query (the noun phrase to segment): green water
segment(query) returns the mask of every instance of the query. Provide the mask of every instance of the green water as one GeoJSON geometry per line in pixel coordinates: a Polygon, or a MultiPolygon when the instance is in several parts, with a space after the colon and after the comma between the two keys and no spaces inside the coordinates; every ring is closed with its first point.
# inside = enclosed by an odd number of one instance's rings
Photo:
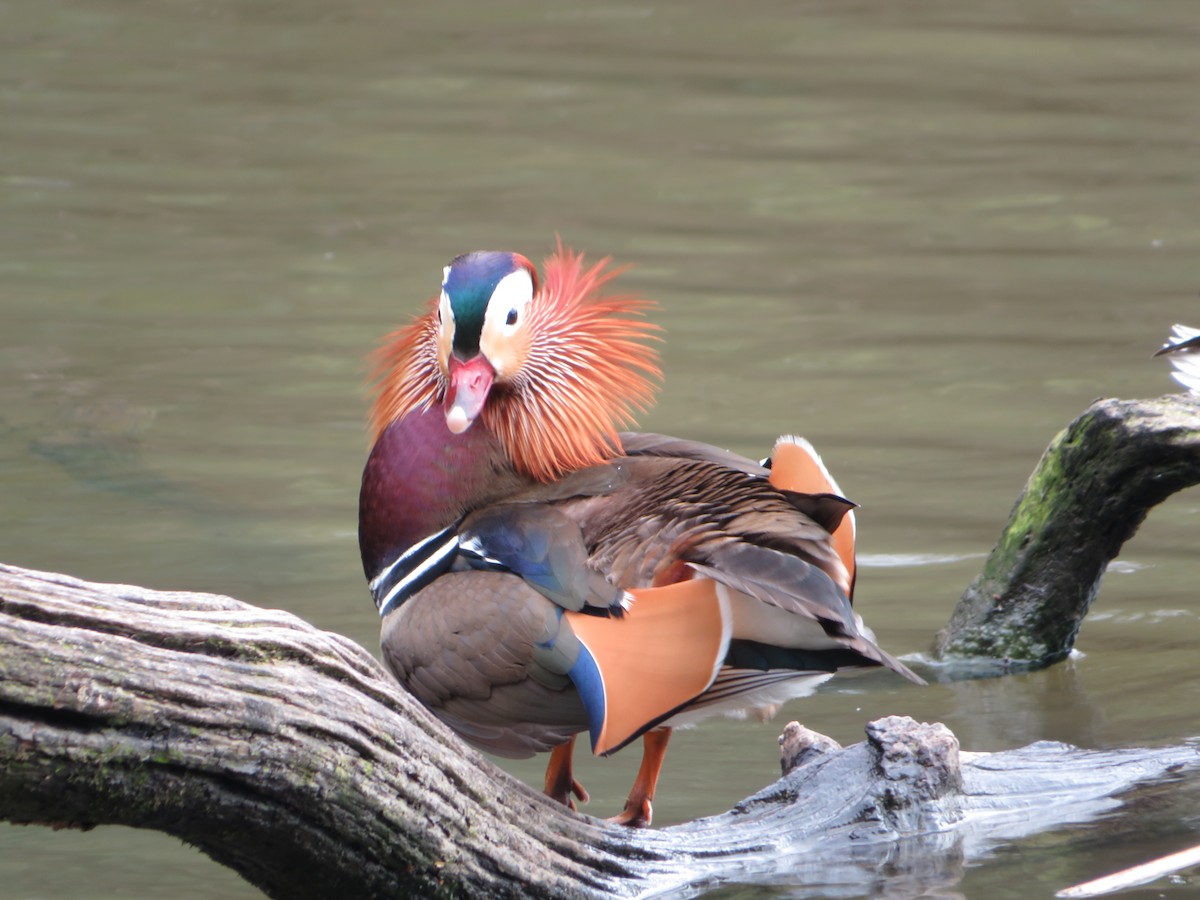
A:
{"type": "MultiPolygon", "coordinates": [[[[633,264],[624,285],[658,301],[665,332],[665,390],[642,426],[761,455],[779,432],[802,432],[818,445],[849,495],[861,504],[859,606],[886,646],[897,654],[923,651],[991,546],[1022,483],[1052,435],[1097,396],[1157,396],[1173,386],[1152,353],[1175,320],[1200,325],[1199,22],[1193,2],[777,2],[428,4],[43,0],[0,7],[0,560],[89,578],[229,593],[259,605],[284,607],[374,648],[377,629],[354,543],[357,483],[364,455],[365,354],[435,291],[446,260],[470,248],[512,248],[538,259],[559,235],[578,248],[633,264]]],[[[916,690],[883,676],[834,684],[768,725],[719,722],[675,736],[655,808],[660,824],[721,810],[775,776],[775,736],[788,717],[850,742],[869,718],[895,712],[948,723],[970,749],[998,749],[1049,737],[1095,747],[1170,741],[1200,732],[1200,607],[1194,594],[1200,503],[1187,493],[1156,511],[1107,579],[1073,660],[1046,673],[916,690]]],[[[166,837],[115,828],[79,834],[7,826],[0,831],[0,895],[16,897],[255,897],[236,877],[166,837]]],[[[1037,897],[1121,865],[1197,843],[1195,816],[1138,810],[1099,833],[1085,828],[1029,842],[963,871],[966,897],[1037,897]]],[[[583,767],[596,815],[617,811],[638,762],[632,753],[583,767]]],[[[513,768],[537,781],[541,761],[513,768]]]]}

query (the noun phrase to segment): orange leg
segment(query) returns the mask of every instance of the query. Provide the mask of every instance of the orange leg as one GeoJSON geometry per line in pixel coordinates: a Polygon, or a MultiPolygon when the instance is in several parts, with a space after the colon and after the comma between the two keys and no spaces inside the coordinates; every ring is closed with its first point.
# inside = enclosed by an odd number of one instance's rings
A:
{"type": "Polygon", "coordinates": [[[671,733],[671,728],[659,728],[647,732],[643,738],[643,756],[639,771],[622,812],[608,821],[614,823],[634,827],[646,827],[650,825],[652,817],[652,803],[660,771],[662,767],[671,733]]]}
{"type": "Polygon", "coordinates": [[[544,791],[546,795],[573,810],[576,810],[575,798],[581,803],[587,803],[589,799],[588,793],[580,783],[573,778],[572,756],[575,739],[573,735],[568,741],[554,748],[547,766],[544,791]]]}

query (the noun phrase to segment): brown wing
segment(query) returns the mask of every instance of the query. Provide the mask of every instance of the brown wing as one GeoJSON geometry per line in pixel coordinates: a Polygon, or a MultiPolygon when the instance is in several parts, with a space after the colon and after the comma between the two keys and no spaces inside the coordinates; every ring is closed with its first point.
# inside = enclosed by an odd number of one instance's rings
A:
{"type": "MultiPolygon", "coordinates": [[[[700,575],[732,588],[736,601],[734,639],[794,652],[794,668],[834,670],[853,665],[884,665],[915,681],[921,680],[905,666],[879,648],[849,603],[850,575],[831,538],[830,528],[836,529],[834,504],[844,513],[849,504],[839,498],[817,499],[777,489],[766,478],[691,455],[680,458],[656,453],[622,459],[628,477],[617,491],[567,501],[560,507],[578,520],[591,553],[590,564],[626,588],[662,585],[700,575]],[[804,507],[825,518],[826,528],[804,512],[804,507]]],[[[786,667],[789,656],[770,652],[773,667],[786,667]]]]}
{"type": "Polygon", "coordinates": [[[680,568],[687,563],[705,564],[716,549],[731,544],[745,544],[776,550],[819,569],[835,580],[846,581],[844,566],[831,545],[829,532],[798,508],[787,494],[773,487],[764,476],[753,476],[731,468],[696,459],[649,456],[622,459],[629,475],[623,486],[610,494],[576,498],[561,507],[580,523],[595,566],[611,574],[617,583],[632,587],[679,581],[680,568]]]}
{"type": "Polygon", "coordinates": [[[625,454],[629,456],[655,456],[676,459],[689,459],[703,461],[742,472],[749,475],[766,478],[769,470],[761,464],[738,454],[699,442],[655,433],[643,432],[622,432],[619,436],[625,454]]]}

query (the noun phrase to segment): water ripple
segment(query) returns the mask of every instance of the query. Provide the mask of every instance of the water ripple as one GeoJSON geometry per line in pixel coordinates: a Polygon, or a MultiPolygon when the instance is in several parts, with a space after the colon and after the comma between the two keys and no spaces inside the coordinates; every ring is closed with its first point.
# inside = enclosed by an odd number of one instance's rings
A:
{"type": "Polygon", "coordinates": [[[980,552],[965,554],[862,554],[857,557],[857,562],[860,567],[875,568],[898,568],[949,564],[968,560],[985,558],[987,554],[980,552]]]}

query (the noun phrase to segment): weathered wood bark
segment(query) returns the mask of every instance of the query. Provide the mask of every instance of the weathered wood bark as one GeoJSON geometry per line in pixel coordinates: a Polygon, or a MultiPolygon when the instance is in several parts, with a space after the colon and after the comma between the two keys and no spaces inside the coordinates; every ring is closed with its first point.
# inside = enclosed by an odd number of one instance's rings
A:
{"type": "Polygon", "coordinates": [[[195,845],[276,897],[433,896],[447,886],[479,896],[556,895],[607,887],[613,876],[602,830],[586,819],[565,816],[463,746],[398,688],[367,652],[342,637],[317,631],[288,613],[258,609],[215,595],[154,592],[135,587],[90,585],[65,577],[0,567],[0,811],[5,819],[61,825],[123,824],[162,830],[195,845]],[[540,875],[532,886],[525,877],[532,866],[540,875]],[[514,816],[528,825],[514,829],[514,816]]]}
{"type": "Polygon", "coordinates": [[[1029,480],[981,574],[964,593],[948,625],[936,635],[934,657],[974,666],[991,662],[998,670],[1044,667],[1067,657],[1108,565],[1141,524],[1150,509],[1178,490],[1200,483],[1200,402],[1192,395],[1171,395],[1151,401],[1098,400],[1052,441],[1029,480]]]}
{"type": "Polygon", "coordinates": [[[733,881],[802,882],[817,897],[835,880],[839,891],[870,893],[885,866],[890,887],[906,882],[918,892],[957,882],[962,864],[999,842],[1111,810],[1116,792],[1198,762],[1195,746],[1096,753],[1050,744],[960,760],[956,742],[946,729],[894,718],[872,724],[866,744],[808,752],[809,761],[727,814],[660,831],[630,832],[557,807],[471,751],[400,690],[365,650],[337,635],[319,632],[287,613],[256,609],[229,598],[90,584],[63,576],[0,566],[0,818],[81,828],[109,822],[165,831],[195,845],[275,897],[343,896],[609,896],[687,893],[733,881]]]}

